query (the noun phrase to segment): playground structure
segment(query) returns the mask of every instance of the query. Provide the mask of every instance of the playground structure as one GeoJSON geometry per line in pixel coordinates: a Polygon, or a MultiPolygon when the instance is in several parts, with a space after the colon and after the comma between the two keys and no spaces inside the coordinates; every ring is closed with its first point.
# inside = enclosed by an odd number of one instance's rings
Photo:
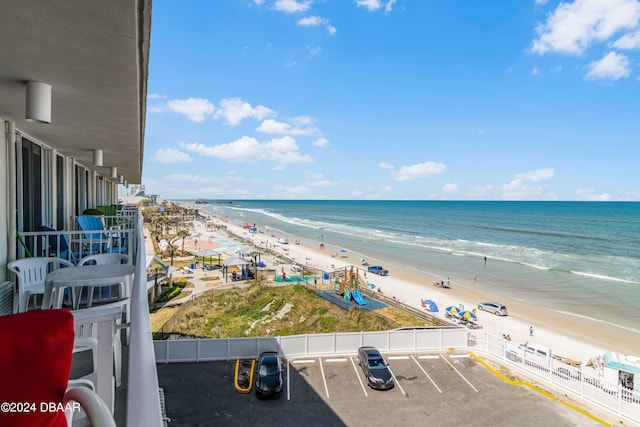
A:
{"type": "Polygon", "coordinates": [[[359,289],[359,271],[352,266],[349,271],[345,266],[344,272],[336,281],[334,285],[334,293],[342,297],[347,301],[353,300],[355,303],[362,306],[367,304],[359,289]]]}

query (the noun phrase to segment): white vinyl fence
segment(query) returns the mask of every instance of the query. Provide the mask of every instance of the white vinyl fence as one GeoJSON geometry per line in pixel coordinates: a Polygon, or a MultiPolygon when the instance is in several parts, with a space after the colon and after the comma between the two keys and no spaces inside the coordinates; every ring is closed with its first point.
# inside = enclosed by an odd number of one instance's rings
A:
{"type": "Polygon", "coordinates": [[[467,331],[460,327],[433,328],[387,331],[297,335],[293,336],[246,338],[159,340],[154,341],[156,361],[159,363],[213,361],[218,361],[248,358],[257,358],[262,351],[276,351],[287,358],[310,356],[322,356],[355,353],[360,346],[373,346],[382,352],[414,352],[441,351],[450,349],[467,350],[467,331]]]}

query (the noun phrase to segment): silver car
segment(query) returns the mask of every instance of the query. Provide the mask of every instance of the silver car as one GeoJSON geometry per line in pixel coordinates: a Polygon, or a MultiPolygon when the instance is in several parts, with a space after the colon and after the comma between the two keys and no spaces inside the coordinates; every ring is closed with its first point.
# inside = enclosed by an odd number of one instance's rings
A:
{"type": "Polygon", "coordinates": [[[486,311],[491,312],[498,316],[507,316],[508,314],[506,306],[502,304],[495,302],[483,302],[478,305],[478,309],[486,311]]]}

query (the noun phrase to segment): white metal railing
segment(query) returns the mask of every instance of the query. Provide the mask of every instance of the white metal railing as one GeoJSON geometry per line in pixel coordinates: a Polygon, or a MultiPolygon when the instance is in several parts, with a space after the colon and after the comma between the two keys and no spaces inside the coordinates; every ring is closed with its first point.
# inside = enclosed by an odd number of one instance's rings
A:
{"type": "Polygon", "coordinates": [[[157,363],[213,361],[231,360],[245,358],[257,358],[262,351],[277,351],[284,357],[297,357],[330,355],[356,353],[360,346],[373,346],[384,352],[416,352],[439,351],[451,349],[460,350],[467,350],[467,331],[460,327],[435,327],[421,329],[384,331],[378,332],[363,332],[297,335],[293,336],[245,338],[210,339],[158,340],[154,341],[156,359],[157,363]]]}
{"type": "Polygon", "coordinates": [[[128,369],[127,400],[126,426],[163,426],[161,411],[159,389],[152,335],[151,331],[147,291],[145,262],[146,258],[141,215],[138,215],[137,222],[136,271],[131,299],[130,334],[128,369]]]}
{"type": "Polygon", "coordinates": [[[31,257],[52,256],[59,257],[75,263],[85,256],[98,253],[109,252],[116,252],[128,255],[130,260],[134,259],[137,239],[135,227],[125,228],[115,229],[89,230],[65,230],[20,232],[16,237],[17,252],[16,259],[31,257]]]}
{"type": "Polygon", "coordinates": [[[593,403],[627,419],[640,423],[640,394],[636,391],[626,389],[620,384],[607,381],[599,370],[579,368],[555,359],[549,355],[545,357],[532,354],[526,351],[516,351],[513,346],[509,346],[504,340],[484,332],[475,331],[469,334],[469,350],[490,354],[508,366],[522,371],[534,377],[559,387],[576,396],[593,403]]]}

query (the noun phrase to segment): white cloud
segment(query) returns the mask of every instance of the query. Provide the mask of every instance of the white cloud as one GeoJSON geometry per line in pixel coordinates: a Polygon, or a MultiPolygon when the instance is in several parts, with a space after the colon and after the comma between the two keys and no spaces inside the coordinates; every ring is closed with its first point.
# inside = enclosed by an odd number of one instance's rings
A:
{"type": "Polygon", "coordinates": [[[549,1],[547,0],[535,0],[535,4],[538,5],[544,5],[549,1]]]}
{"type": "Polygon", "coordinates": [[[546,168],[544,169],[540,169],[522,173],[516,175],[516,179],[534,182],[538,182],[552,178],[553,178],[554,174],[554,170],[550,168],[546,168]]]}
{"type": "Polygon", "coordinates": [[[322,148],[328,145],[329,143],[328,139],[324,138],[319,138],[311,143],[311,145],[322,148]]]}
{"type": "Polygon", "coordinates": [[[387,14],[391,12],[393,8],[393,6],[396,2],[398,0],[389,0],[386,5],[385,8],[385,13],[387,14]]]}
{"type": "Polygon", "coordinates": [[[334,26],[331,25],[329,20],[323,17],[317,16],[309,16],[311,17],[306,17],[299,20],[298,24],[302,26],[324,26],[331,35],[335,34],[337,30],[334,26]]]}
{"type": "Polygon", "coordinates": [[[444,185],[442,189],[442,193],[445,194],[457,194],[459,191],[459,185],[455,183],[449,183],[445,185],[444,185]]]}
{"type": "Polygon", "coordinates": [[[534,67],[531,72],[531,75],[535,76],[538,75],[539,71],[537,67],[534,67]]]}
{"type": "Polygon", "coordinates": [[[155,161],[162,163],[180,163],[189,162],[194,159],[186,153],[178,150],[172,149],[158,149],[152,158],[155,161]]]}
{"type": "Polygon", "coordinates": [[[338,185],[336,182],[328,180],[324,179],[326,180],[319,180],[309,181],[305,183],[308,185],[314,187],[334,187],[338,185]]]}
{"type": "Polygon", "coordinates": [[[276,0],[273,6],[275,10],[287,13],[295,13],[304,12],[308,10],[313,2],[311,0],[299,2],[295,0],[276,0]]]}
{"type": "Polygon", "coordinates": [[[313,127],[305,128],[295,127],[290,125],[289,123],[281,122],[271,119],[267,119],[262,122],[257,129],[257,131],[269,134],[278,135],[292,135],[296,136],[317,134],[318,129],[313,127]]]}
{"type": "Polygon", "coordinates": [[[613,43],[613,47],[621,49],[640,49],[640,31],[634,31],[636,32],[626,34],[624,35],[613,43]]]}
{"type": "Polygon", "coordinates": [[[606,40],[621,31],[636,28],[640,19],[640,3],[636,0],[577,0],[572,3],[561,2],[545,23],[539,24],[536,30],[540,36],[533,41],[531,49],[534,53],[543,54],[550,51],[555,51],[573,54],[582,54],[591,43],[606,40]]]}
{"type": "MultiPolygon", "coordinates": [[[[383,2],[379,0],[356,0],[356,5],[359,7],[363,7],[370,11],[375,11],[383,7],[383,2]]],[[[392,11],[393,7],[397,0],[388,0],[385,5],[385,13],[389,13],[392,11]]]]}
{"type": "Polygon", "coordinates": [[[262,5],[263,4],[265,0],[253,0],[255,4],[260,5],[262,5]]]}
{"type": "Polygon", "coordinates": [[[273,187],[273,190],[279,195],[285,198],[307,193],[311,191],[310,187],[304,185],[294,186],[289,186],[279,185],[273,187]]]}
{"type": "Polygon", "coordinates": [[[379,161],[378,166],[384,169],[391,170],[392,170],[396,167],[392,164],[391,164],[384,162],[380,162],[379,161]]]}
{"type": "Polygon", "coordinates": [[[167,102],[167,110],[185,115],[188,119],[199,123],[204,121],[206,115],[210,115],[214,113],[215,109],[214,105],[206,99],[200,98],[190,98],[182,100],[176,99],[167,102]]]}
{"type": "Polygon", "coordinates": [[[306,116],[297,116],[290,119],[289,120],[291,123],[300,126],[306,126],[314,124],[316,122],[313,118],[306,116]]]}
{"type": "Polygon", "coordinates": [[[248,102],[244,102],[241,98],[228,98],[220,100],[220,108],[216,111],[215,118],[224,117],[228,123],[235,126],[241,121],[246,118],[253,118],[261,120],[269,116],[275,115],[274,111],[261,105],[253,107],[248,102]]]}
{"type": "Polygon", "coordinates": [[[373,11],[379,9],[382,5],[380,0],[356,0],[356,3],[358,7],[364,7],[370,11],[373,11]]]}
{"type": "Polygon", "coordinates": [[[593,188],[591,188],[582,186],[576,190],[576,195],[584,200],[593,201],[608,201],[612,200],[612,196],[606,193],[597,194],[593,188]]]}
{"type": "Polygon", "coordinates": [[[508,183],[498,186],[497,189],[500,192],[503,199],[514,200],[521,200],[535,198],[548,198],[548,195],[545,195],[543,185],[531,185],[528,183],[532,183],[536,184],[554,177],[554,171],[550,168],[545,168],[521,173],[516,175],[514,179],[508,183]]]}
{"type": "Polygon", "coordinates": [[[407,181],[430,176],[444,173],[446,170],[446,165],[441,163],[429,162],[425,162],[417,164],[401,167],[395,174],[395,179],[399,181],[407,181]]]}
{"type": "Polygon", "coordinates": [[[185,174],[171,174],[166,177],[168,181],[175,182],[179,182],[198,183],[198,184],[214,182],[219,178],[210,176],[191,175],[185,174]]]}
{"type": "Polygon", "coordinates": [[[627,57],[623,54],[613,52],[609,52],[605,57],[598,61],[594,61],[587,65],[589,71],[586,76],[587,79],[609,78],[615,80],[629,77],[631,72],[630,63],[627,57]]]}
{"type": "Polygon", "coordinates": [[[288,136],[280,138],[276,138],[266,142],[260,142],[253,137],[244,136],[234,141],[226,144],[221,144],[213,146],[205,146],[204,144],[184,143],[180,143],[181,147],[188,151],[194,152],[204,156],[219,158],[234,163],[247,163],[265,161],[272,161],[277,163],[276,167],[281,169],[287,164],[303,162],[309,162],[313,159],[308,155],[303,155],[299,153],[299,148],[294,139],[288,136]]]}

